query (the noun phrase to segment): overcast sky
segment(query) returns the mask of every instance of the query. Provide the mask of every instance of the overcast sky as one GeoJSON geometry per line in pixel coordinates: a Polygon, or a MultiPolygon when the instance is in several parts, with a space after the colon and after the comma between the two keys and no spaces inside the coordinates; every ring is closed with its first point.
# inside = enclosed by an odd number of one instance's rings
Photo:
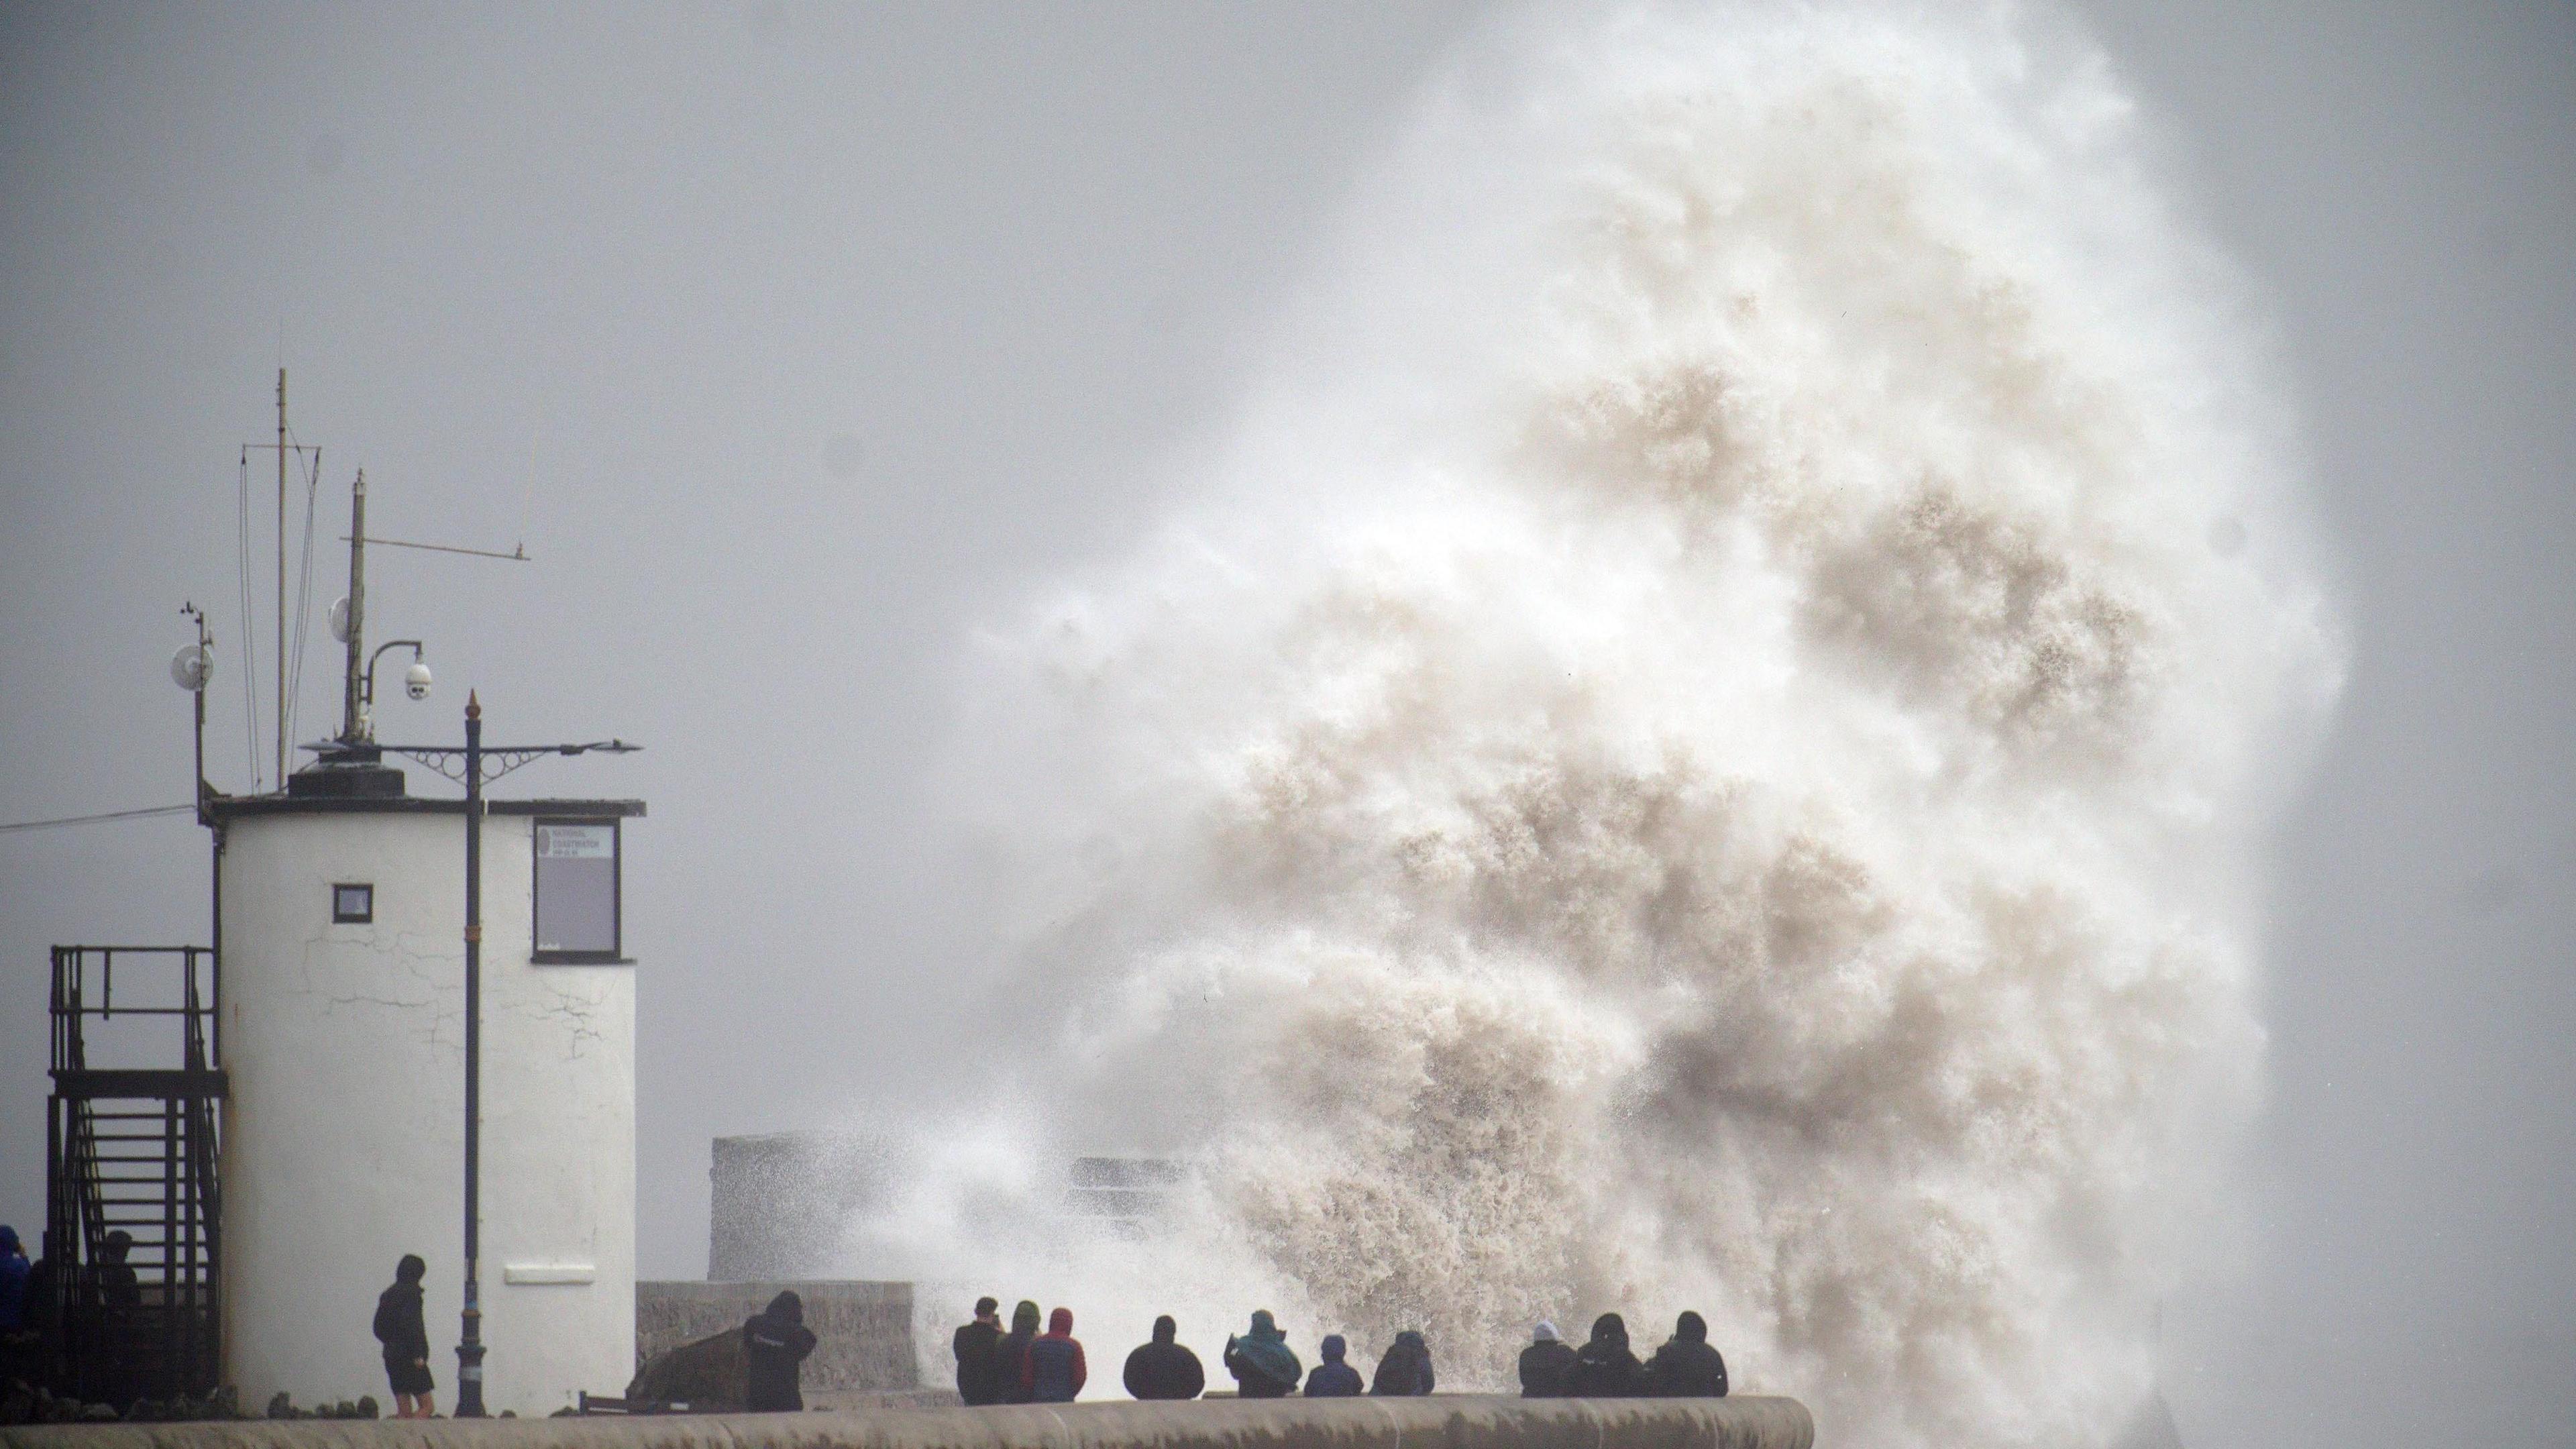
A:
{"type": "MultiPolygon", "coordinates": [[[[427,638],[440,693],[379,710],[386,737],[449,735],[470,683],[499,737],[641,739],[645,755],[537,765],[514,789],[648,798],[628,845],[628,933],[640,965],[641,1266],[649,1277],[704,1273],[707,1139],[818,1123],[951,1071],[905,1024],[972,1009],[953,974],[917,784],[949,728],[961,640],[1151,524],[1168,458],[1221,428],[1273,320],[1322,254],[1337,206],[1475,7],[1390,4],[650,8],[0,7],[0,822],[186,800],[187,704],[163,674],[187,598],[213,607],[228,671],[215,688],[210,774],[248,789],[234,557],[238,445],[270,436],[274,368],[287,365],[298,438],[325,447],[324,496],[343,508],[349,466],[369,469],[371,533],[529,551],[531,565],[380,551],[370,558],[372,631],[427,638]]],[[[2344,707],[2280,834],[2269,920],[2270,1105],[2253,1158],[2255,1261],[2166,1313],[2167,1384],[2190,1445],[2561,1444],[2576,1415],[2576,788],[2576,573],[2576,10],[2561,4],[2156,1],[2084,11],[2152,116],[2183,198],[2274,305],[2355,650],[2344,707]]],[[[0,836],[0,1221],[41,1226],[45,947],[59,941],[203,939],[205,834],[184,818],[0,836]]],[[[327,729],[331,662],[317,646],[303,736],[327,729]]]]}

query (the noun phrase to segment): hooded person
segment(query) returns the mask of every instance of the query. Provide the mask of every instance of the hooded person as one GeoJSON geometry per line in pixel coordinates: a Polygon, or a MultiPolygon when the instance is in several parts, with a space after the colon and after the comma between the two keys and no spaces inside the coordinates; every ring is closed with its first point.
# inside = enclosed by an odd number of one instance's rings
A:
{"type": "Polygon", "coordinates": [[[381,1292],[373,1323],[373,1334],[379,1341],[390,1387],[400,1419],[435,1417],[434,1381],[429,1365],[430,1348],[423,1315],[425,1262],[420,1256],[408,1254],[399,1259],[395,1283],[381,1292]]]}
{"type": "Polygon", "coordinates": [[[1554,1324],[1544,1319],[1535,1325],[1532,1343],[1520,1353],[1518,1368],[1523,1398],[1561,1398],[1567,1394],[1567,1380],[1576,1360],[1576,1350],[1561,1340],[1554,1324]]]}
{"type": "Polygon", "coordinates": [[[1151,1341],[1134,1349],[1125,1361],[1123,1384],[1133,1398],[1144,1401],[1174,1401],[1195,1399],[1205,1387],[1203,1366],[1192,1350],[1176,1342],[1176,1322],[1171,1315],[1162,1315],[1153,1320],[1151,1341]]]}
{"type": "Polygon", "coordinates": [[[743,1330],[747,1367],[745,1408],[751,1412],[801,1411],[804,1407],[800,1389],[800,1365],[817,1345],[816,1335],[802,1324],[802,1300],[793,1290],[780,1292],[762,1312],[747,1319],[743,1330]]]}
{"type": "Polygon", "coordinates": [[[1067,1307],[1053,1309],[1046,1333],[1031,1341],[1024,1358],[1023,1385],[1030,1403],[1069,1403],[1075,1399],[1087,1381],[1087,1365],[1082,1345],[1072,1335],[1073,1315],[1067,1307]]]}
{"type": "Polygon", "coordinates": [[[1566,1381],[1567,1397],[1634,1397],[1641,1392],[1641,1365],[1630,1349],[1623,1319],[1616,1313],[1605,1313],[1595,1320],[1590,1340],[1577,1351],[1566,1381]]]}
{"type": "Polygon", "coordinates": [[[32,1268],[14,1226],[0,1224],[0,1332],[16,1332],[27,1326],[28,1286],[32,1268]]]}
{"type": "Polygon", "coordinates": [[[1229,1336],[1222,1361],[1237,1380],[1240,1397],[1248,1399],[1284,1397],[1295,1390],[1302,1376],[1302,1365],[1287,1343],[1270,1310],[1253,1311],[1248,1331],[1242,1336],[1229,1336]]]}
{"type": "Polygon", "coordinates": [[[141,1307],[141,1294],[137,1272],[128,1260],[134,1240],[129,1232],[119,1229],[107,1233],[96,1275],[102,1300],[110,1309],[133,1309],[141,1307]]]}
{"type": "Polygon", "coordinates": [[[1345,1362],[1347,1346],[1343,1335],[1333,1334],[1323,1338],[1320,1347],[1321,1361],[1308,1375],[1304,1391],[1306,1397],[1353,1397],[1362,1394],[1363,1386],[1359,1373],[1345,1362]]]}
{"type": "Polygon", "coordinates": [[[961,1402],[968,1407],[996,1403],[1001,1393],[995,1354],[1001,1337],[997,1300],[988,1296],[977,1299],[972,1321],[956,1330],[951,1345],[956,1364],[956,1383],[961,1402]]]}
{"type": "Polygon", "coordinates": [[[994,1361],[997,1387],[997,1403],[1030,1403],[1025,1385],[1028,1348],[1040,1334],[1040,1308],[1033,1300],[1022,1300],[1015,1307],[1011,1330],[997,1342],[994,1361]]]}
{"type": "Polygon", "coordinates": [[[1435,1382],[1432,1361],[1424,1338],[1417,1330],[1400,1331],[1379,1362],[1369,1390],[1371,1396],[1423,1396],[1433,1393],[1435,1382]]]}
{"type": "Polygon", "coordinates": [[[1657,1350],[1645,1367],[1645,1393],[1657,1397],[1726,1397],[1729,1380],[1721,1353],[1707,1342],[1707,1327],[1702,1316],[1691,1310],[1679,1313],[1674,1336],[1657,1350]]]}

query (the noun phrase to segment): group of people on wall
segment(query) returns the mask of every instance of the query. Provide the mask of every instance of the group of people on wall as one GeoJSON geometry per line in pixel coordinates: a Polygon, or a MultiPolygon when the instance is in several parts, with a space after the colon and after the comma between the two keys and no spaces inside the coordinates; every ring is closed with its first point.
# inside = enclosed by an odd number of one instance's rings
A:
{"type": "MultiPolygon", "coordinates": [[[[1601,1314],[1582,1346],[1563,1343],[1553,1323],[1539,1322],[1517,1365],[1524,1397],[1724,1397],[1729,1390],[1725,1365],[1699,1313],[1682,1312],[1672,1338],[1642,1362],[1630,1348],[1624,1321],[1617,1313],[1601,1314]]],[[[985,1296],[953,1338],[957,1391],[964,1405],[1071,1402],[1087,1383],[1087,1362],[1068,1308],[1054,1308],[1042,1333],[1037,1302],[1020,1301],[1007,1331],[1000,1322],[998,1300],[985,1296]]],[[[1252,1312],[1246,1331],[1228,1337],[1221,1360],[1242,1398],[1401,1396],[1430,1395],[1437,1381],[1429,1346],[1420,1331],[1397,1332],[1367,1380],[1347,1361],[1348,1343],[1342,1334],[1326,1334],[1317,1346],[1319,1362],[1307,1370],[1269,1310],[1252,1312]]],[[[1155,1319],[1150,1340],[1127,1355],[1123,1386],[1137,1400],[1190,1400],[1207,1391],[1207,1376],[1198,1355],[1177,1340],[1177,1321],[1168,1313],[1155,1319]]]]}

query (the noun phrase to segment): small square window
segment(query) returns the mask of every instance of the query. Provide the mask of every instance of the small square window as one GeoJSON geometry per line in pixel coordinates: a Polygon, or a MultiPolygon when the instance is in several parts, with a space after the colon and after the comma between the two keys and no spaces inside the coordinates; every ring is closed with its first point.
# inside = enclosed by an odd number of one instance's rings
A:
{"type": "Polygon", "coordinates": [[[372,883],[338,883],[332,887],[333,923],[372,923],[373,891],[372,883]]]}

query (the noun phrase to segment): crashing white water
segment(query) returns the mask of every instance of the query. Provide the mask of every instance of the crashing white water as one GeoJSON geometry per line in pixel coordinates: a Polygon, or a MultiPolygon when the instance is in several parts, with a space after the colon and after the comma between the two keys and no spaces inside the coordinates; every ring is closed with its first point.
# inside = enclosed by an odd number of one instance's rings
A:
{"type": "Polygon", "coordinates": [[[1083,1311],[1102,1388],[1152,1312],[1173,1308],[1205,1353],[1254,1306],[1277,1308],[1302,1352],[1337,1330],[1369,1361],[1398,1328],[1426,1330],[1448,1386],[1501,1385],[1532,1321],[1625,1312],[1642,1354],[1697,1307],[1745,1387],[1802,1395],[1842,1446],[2100,1444],[2149,1389],[2152,1308],[2229,1205],[2227,1162],[2258,1096],[2256,882],[2265,817],[2331,698],[2339,655],[2300,517],[2296,460],[2235,285],[2157,193],[2132,105],[2089,46],[2024,12],[1772,7],[1618,16],[1511,30],[1459,65],[1354,216],[1342,260],[1169,531],[989,645],[963,761],[1016,901],[1009,1008],[985,1022],[1027,1060],[1000,1088],[1020,1117],[941,1131],[907,1198],[866,1230],[968,1286],[1083,1311]],[[1047,1213],[1066,1154],[1107,1149],[1187,1160],[1199,1189],[1154,1243],[1069,1243],[1047,1213]]]}

